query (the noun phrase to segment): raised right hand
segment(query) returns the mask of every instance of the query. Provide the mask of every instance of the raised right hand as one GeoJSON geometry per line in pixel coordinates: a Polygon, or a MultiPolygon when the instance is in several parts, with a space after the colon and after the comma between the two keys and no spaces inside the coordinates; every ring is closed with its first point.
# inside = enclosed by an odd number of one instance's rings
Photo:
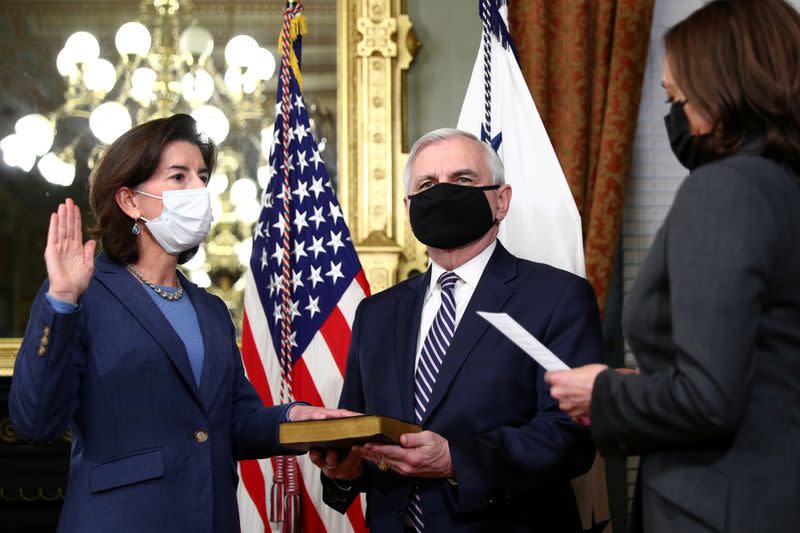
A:
{"type": "Polygon", "coordinates": [[[90,240],[84,244],[82,238],[81,219],[80,208],[68,197],[65,203],[59,205],[57,212],[51,215],[46,248],[44,253],[49,281],[48,294],[57,299],[75,304],[82,293],[86,290],[93,275],[96,241],[90,240]]]}

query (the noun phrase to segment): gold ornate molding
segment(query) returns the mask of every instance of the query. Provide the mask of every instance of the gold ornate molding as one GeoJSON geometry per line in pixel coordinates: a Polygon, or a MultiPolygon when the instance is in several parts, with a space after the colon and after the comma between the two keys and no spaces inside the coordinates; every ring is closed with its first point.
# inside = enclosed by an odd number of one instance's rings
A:
{"type": "Polygon", "coordinates": [[[0,488],[0,502],[11,503],[36,503],[43,502],[50,503],[58,501],[63,501],[65,496],[63,488],[42,488],[28,489],[18,488],[14,491],[13,487],[7,495],[4,488],[0,488]],[[30,494],[27,493],[30,489],[30,494]]]}
{"type": "Polygon", "coordinates": [[[7,377],[12,375],[13,373],[14,362],[21,343],[21,339],[15,338],[0,338],[0,377],[7,377]]]}
{"type": "Polygon", "coordinates": [[[345,9],[340,9],[339,28],[339,82],[340,200],[346,213],[354,241],[373,293],[380,291],[407,277],[410,271],[424,269],[427,261],[423,247],[414,239],[407,222],[403,201],[404,191],[401,176],[407,156],[405,149],[406,122],[405,77],[419,44],[401,0],[356,0],[345,9]]]}

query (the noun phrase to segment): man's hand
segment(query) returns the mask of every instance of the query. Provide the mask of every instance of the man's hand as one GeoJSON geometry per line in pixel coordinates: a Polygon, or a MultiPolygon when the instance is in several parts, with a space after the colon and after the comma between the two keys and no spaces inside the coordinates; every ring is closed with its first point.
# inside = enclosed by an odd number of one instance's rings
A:
{"type": "Polygon", "coordinates": [[[401,446],[370,443],[353,447],[353,451],[358,455],[378,465],[379,469],[386,470],[390,469],[404,476],[430,478],[449,478],[454,476],[454,472],[448,442],[445,438],[438,434],[430,431],[425,431],[418,433],[406,433],[401,436],[401,446]]]}
{"type": "Polygon", "coordinates": [[[312,462],[321,469],[324,475],[331,479],[349,481],[359,478],[363,473],[363,460],[361,456],[356,454],[351,451],[344,451],[333,449],[321,450],[323,449],[311,449],[309,452],[309,457],[312,462]]]}
{"type": "MultiPolygon", "coordinates": [[[[338,450],[334,449],[323,450],[319,449],[311,449],[308,456],[314,464],[320,468],[328,478],[340,480],[352,480],[361,476],[363,471],[363,461],[360,456],[356,456],[350,452],[340,459],[340,454],[338,450]]],[[[362,414],[344,409],[332,409],[302,405],[294,405],[288,413],[289,421],[316,420],[357,416],[362,414]]]]}

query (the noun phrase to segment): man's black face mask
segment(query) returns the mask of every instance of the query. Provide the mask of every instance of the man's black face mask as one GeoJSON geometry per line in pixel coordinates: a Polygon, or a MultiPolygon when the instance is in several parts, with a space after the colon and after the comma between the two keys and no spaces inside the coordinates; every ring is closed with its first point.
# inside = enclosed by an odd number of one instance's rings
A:
{"type": "Polygon", "coordinates": [[[410,201],[409,212],[411,227],[418,240],[424,244],[438,249],[453,249],[469,243],[483,236],[491,228],[495,221],[484,191],[498,189],[501,185],[494,185],[478,187],[466,186],[447,183],[442,183],[408,197],[410,201]]]}

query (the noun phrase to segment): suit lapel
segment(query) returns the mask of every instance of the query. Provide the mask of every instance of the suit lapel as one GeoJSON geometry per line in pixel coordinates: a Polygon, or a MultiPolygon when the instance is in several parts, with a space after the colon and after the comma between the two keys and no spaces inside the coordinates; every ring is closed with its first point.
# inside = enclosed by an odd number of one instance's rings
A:
{"type": "Polygon", "coordinates": [[[185,385],[196,401],[200,403],[194,378],[184,344],[161,312],[158,307],[144,291],[141,283],[130,274],[125,267],[108,259],[104,254],[100,254],[96,260],[95,276],[124,307],[128,309],[133,317],[148,333],[161,348],[173,364],[185,385]]]}
{"type": "Polygon", "coordinates": [[[454,334],[433,388],[423,423],[426,423],[444,397],[451,383],[481,337],[490,325],[477,315],[477,311],[499,312],[514,292],[506,283],[516,275],[516,259],[505,250],[498,240],[497,247],[485,269],[454,334]]]}
{"type": "Polygon", "coordinates": [[[227,347],[219,345],[224,340],[228,340],[228,336],[221,337],[211,333],[218,330],[222,319],[214,316],[213,308],[202,301],[203,296],[202,289],[187,280],[183,275],[179,273],[182,284],[191,300],[197,316],[204,347],[204,356],[199,395],[207,409],[211,407],[224,377],[224,367],[222,357],[227,347]]]}
{"type": "Polygon", "coordinates": [[[394,329],[396,333],[396,349],[395,353],[400,400],[404,419],[411,422],[415,421],[414,410],[414,386],[415,360],[424,298],[430,281],[430,268],[426,273],[419,276],[406,285],[407,291],[398,303],[396,309],[398,326],[394,329]],[[411,318],[404,321],[404,317],[411,318]]]}

